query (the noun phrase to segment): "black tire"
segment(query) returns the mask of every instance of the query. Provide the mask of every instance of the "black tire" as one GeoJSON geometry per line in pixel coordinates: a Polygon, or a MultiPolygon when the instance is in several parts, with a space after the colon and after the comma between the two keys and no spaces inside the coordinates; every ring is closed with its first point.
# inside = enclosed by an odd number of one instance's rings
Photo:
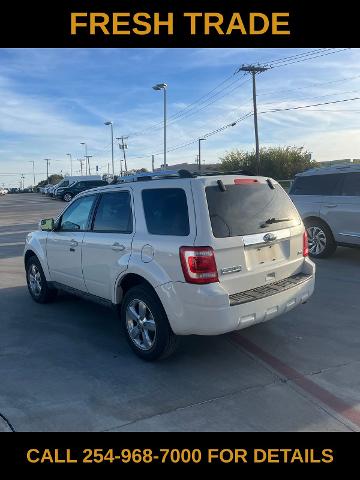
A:
{"type": "Polygon", "coordinates": [[[123,329],[128,342],[132,350],[142,359],[148,361],[152,361],[165,358],[171,355],[176,349],[180,338],[174,334],[169,324],[167,316],[161,303],[157,296],[149,286],[142,284],[129,289],[122,300],[120,315],[123,329]],[[146,313],[142,321],[148,322],[148,327],[138,324],[141,319],[141,314],[136,321],[129,313],[129,308],[132,307],[135,313],[141,311],[137,302],[144,304],[146,308],[146,313]],[[135,331],[140,333],[134,339],[130,336],[130,331],[135,331]],[[151,324],[151,329],[154,328],[153,323],[155,326],[155,331],[148,329],[151,324]],[[143,342],[143,347],[140,346],[143,342]]]}
{"type": "Polygon", "coordinates": [[[314,258],[326,258],[331,256],[336,250],[337,246],[332,233],[329,227],[323,222],[319,219],[313,219],[305,222],[305,224],[308,236],[309,248],[309,255],[314,258]]]}
{"type": "Polygon", "coordinates": [[[63,197],[63,200],[66,202],[70,202],[72,200],[73,196],[71,193],[65,193],[63,197]]]}
{"type": "Polygon", "coordinates": [[[55,299],[58,291],[54,288],[49,286],[42,269],[40,262],[36,256],[31,256],[28,260],[26,264],[26,277],[28,289],[31,296],[35,302],[43,304],[44,303],[48,303],[55,299]],[[40,285],[40,289],[35,289],[33,278],[35,275],[38,280],[40,285]]]}

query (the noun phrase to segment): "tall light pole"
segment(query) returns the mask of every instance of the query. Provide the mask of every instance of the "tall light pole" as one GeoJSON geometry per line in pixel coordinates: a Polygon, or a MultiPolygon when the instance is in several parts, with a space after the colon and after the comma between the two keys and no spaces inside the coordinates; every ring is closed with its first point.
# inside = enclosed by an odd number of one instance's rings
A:
{"type": "Polygon", "coordinates": [[[201,171],[201,142],[207,140],[204,138],[199,138],[198,141],[198,158],[199,174],[201,171]]]}
{"type": "Polygon", "coordinates": [[[153,89],[159,91],[159,90],[163,90],[164,94],[164,167],[162,168],[166,169],[167,167],[166,154],[166,147],[167,133],[166,129],[167,125],[166,126],[167,120],[167,84],[165,83],[161,83],[153,86],[153,89]]]}
{"type": "Polygon", "coordinates": [[[257,169],[257,173],[260,174],[260,156],[259,141],[258,128],[257,107],[256,84],[255,78],[257,73],[261,73],[269,69],[269,67],[258,66],[254,65],[244,65],[240,67],[236,73],[243,71],[252,75],[253,105],[254,123],[255,137],[256,155],[257,169]]]}
{"type": "Polygon", "coordinates": [[[31,163],[32,163],[33,169],[33,185],[35,188],[36,183],[35,176],[35,164],[34,160],[28,162],[31,163]]]}
{"type": "Polygon", "coordinates": [[[65,155],[69,156],[70,160],[71,174],[72,177],[72,157],[71,153],[68,153],[65,155]]]}
{"type": "Polygon", "coordinates": [[[114,164],[114,142],[113,127],[113,123],[112,121],[108,121],[103,123],[106,125],[111,127],[111,137],[112,155],[112,170],[113,178],[115,173],[114,164]]]}

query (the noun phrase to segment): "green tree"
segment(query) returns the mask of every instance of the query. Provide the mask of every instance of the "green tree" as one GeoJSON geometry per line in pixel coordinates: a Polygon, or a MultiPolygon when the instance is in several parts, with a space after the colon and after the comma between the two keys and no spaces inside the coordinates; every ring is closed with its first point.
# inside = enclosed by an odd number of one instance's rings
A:
{"type": "Polygon", "coordinates": [[[49,176],[49,182],[48,181],[47,179],[43,180],[42,181],[38,183],[37,187],[41,187],[46,185],[49,183],[51,184],[54,185],[60,182],[63,178],[63,176],[58,174],[54,174],[49,176]]]}
{"type": "MultiPolygon", "coordinates": [[[[277,179],[292,179],[295,174],[318,165],[311,158],[311,154],[302,147],[289,146],[283,147],[264,147],[260,149],[260,175],[268,176],[277,179]]],[[[224,171],[240,170],[245,169],[257,174],[257,165],[255,151],[249,152],[245,152],[237,149],[226,153],[223,157],[220,157],[221,165],[221,169],[224,171]]]]}

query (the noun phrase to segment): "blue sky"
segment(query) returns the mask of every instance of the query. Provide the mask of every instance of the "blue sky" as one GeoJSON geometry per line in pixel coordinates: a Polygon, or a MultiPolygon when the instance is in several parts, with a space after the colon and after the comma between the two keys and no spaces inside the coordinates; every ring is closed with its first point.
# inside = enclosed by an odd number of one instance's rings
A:
{"type": "MultiPolygon", "coordinates": [[[[232,121],[251,111],[251,83],[240,77],[231,77],[238,66],[244,63],[266,62],[308,51],[300,49],[2,49],[0,54],[0,185],[17,186],[22,172],[26,174],[25,185],[31,185],[32,179],[30,161],[35,161],[36,181],[45,178],[45,158],[50,158],[50,173],[70,171],[70,163],[66,153],[72,153],[75,173],[81,168],[77,159],[84,155],[82,143],[86,141],[93,166],[98,165],[101,172],[105,172],[111,159],[110,130],[103,121],[113,120],[115,136],[131,134],[128,140],[128,168],[151,167],[151,154],[155,153],[156,166],[162,162],[162,94],[151,89],[155,83],[164,82],[168,84],[168,114],[170,118],[210,91],[226,78],[231,78],[217,90],[218,96],[187,110],[185,116],[172,119],[168,126],[168,148],[187,143],[232,121]]],[[[257,77],[259,111],[275,108],[284,108],[360,96],[360,49],[353,49],[268,71],[257,77]]],[[[304,146],[319,160],[360,157],[360,101],[353,101],[305,110],[260,114],[259,119],[260,139],[261,145],[291,145],[304,146]]],[[[253,119],[250,117],[237,125],[209,138],[203,145],[202,156],[207,163],[216,162],[221,155],[234,148],[253,150],[253,119]]],[[[193,162],[197,153],[197,143],[168,153],[168,163],[193,162]]],[[[119,169],[120,150],[115,145],[115,166],[119,169]]]]}

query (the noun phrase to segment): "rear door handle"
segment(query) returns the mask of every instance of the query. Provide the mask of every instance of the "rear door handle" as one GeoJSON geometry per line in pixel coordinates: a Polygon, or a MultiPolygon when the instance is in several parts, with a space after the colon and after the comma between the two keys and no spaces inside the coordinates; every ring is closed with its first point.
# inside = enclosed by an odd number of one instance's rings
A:
{"type": "Polygon", "coordinates": [[[115,242],[112,246],[112,250],[117,251],[124,251],[126,247],[124,245],[120,244],[117,242],[115,242]]]}
{"type": "Polygon", "coordinates": [[[334,208],[338,206],[335,204],[331,204],[329,205],[323,205],[328,208],[334,208]]]}
{"type": "Polygon", "coordinates": [[[72,247],[76,247],[78,246],[78,242],[72,239],[70,242],[70,246],[72,247]]]}

